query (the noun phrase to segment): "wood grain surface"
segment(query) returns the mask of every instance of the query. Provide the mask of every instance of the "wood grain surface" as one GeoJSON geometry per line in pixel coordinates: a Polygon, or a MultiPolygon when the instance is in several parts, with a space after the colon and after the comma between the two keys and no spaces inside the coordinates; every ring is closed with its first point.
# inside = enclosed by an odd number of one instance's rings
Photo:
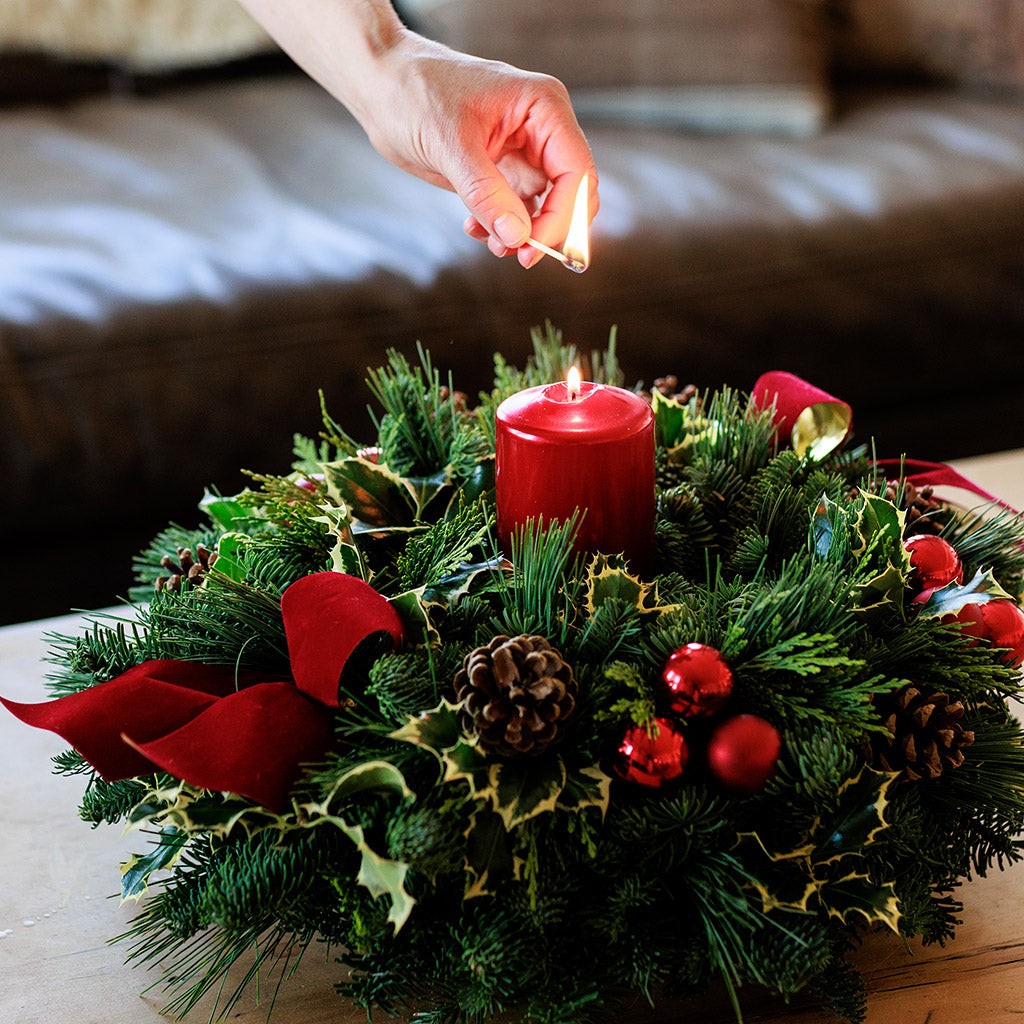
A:
{"type": "MultiPolygon", "coordinates": [[[[134,910],[111,895],[119,889],[119,864],[131,851],[143,851],[139,836],[122,837],[114,827],[91,828],[76,817],[81,785],[49,773],[49,758],[64,748],[61,739],[24,726],[4,713],[0,725],[0,1024],[159,1024],[165,999],[159,990],[139,994],[155,981],[155,974],[123,965],[124,948],[107,942],[127,927],[134,910]]],[[[966,883],[961,892],[965,907],[957,939],[945,948],[910,946],[888,934],[871,934],[855,957],[870,990],[868,1024],[1024,1024],[1024,865],[966,883]]],[[[274,1024],[352,1024],[366,1020],[365,1012],[349,1007],[331,991],[342,969],[326,957],[310,954],[281,991],[273,1017],[274,1024]]],[[[81,620],[74,617],[0,628],[0,694],[22,701],[42,700],[47,630],[74,632],[81,620]]],[[[1024,453],[1007,453],[957,463],[970,478],[1020,508],[1024,506],[1024,453]]],[[[636,1007],[622,1021],[691,1024],[726,1024],[734,1019],[724,994],[717,991],[699,1005],[662,1007],[653,1012],[636,1007]]],[[[835,1018],[798,1002],[788,1006],[749,989],[740,993],[747,1022],[827,1023],[835,1018]]],[[[267,1004],[258,1005],[254,992],[235,1008],[228,1020],[248,1024],[266,1021],[267,1004]]],[[[209,1002],[190,1014],[188,1021],[208,1020],[209,1002]]]]}

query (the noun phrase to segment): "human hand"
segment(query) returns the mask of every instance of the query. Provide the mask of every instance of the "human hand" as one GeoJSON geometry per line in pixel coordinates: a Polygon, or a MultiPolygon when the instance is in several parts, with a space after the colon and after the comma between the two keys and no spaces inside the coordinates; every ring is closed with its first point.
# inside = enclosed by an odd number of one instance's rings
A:
{"type": "Polygon", "coordinates": [[[553,247],[560,246],[568,230],[576,193],[583,174],[590,174],[590,218],[596,214],[599,205],[596,170],[591,152],[576,120],[566,88],[553,78],[459,53],[403,29],[380,61],[381,75],[361,101],[348,103],[378,151],[393,163],[424,180],[456,192],[470,211],[463,229],[502,257],[515,250],[522,266],[533,266],[543,255],[525,242],[530,236],[553,247]]]}

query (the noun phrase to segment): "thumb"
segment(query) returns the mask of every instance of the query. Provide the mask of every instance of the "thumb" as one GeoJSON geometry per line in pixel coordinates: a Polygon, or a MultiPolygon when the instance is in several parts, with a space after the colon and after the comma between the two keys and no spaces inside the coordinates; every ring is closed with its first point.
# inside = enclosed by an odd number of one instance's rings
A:
{"type": "Polygon", "coordinates": [[[505,177],[485,153],[465,154],[454,175],[449,176],[450,183],[476,221],[508,249],[514,249],[524,245],[531,234],[532,221],[524,203],[511,187],[505,177]]]}

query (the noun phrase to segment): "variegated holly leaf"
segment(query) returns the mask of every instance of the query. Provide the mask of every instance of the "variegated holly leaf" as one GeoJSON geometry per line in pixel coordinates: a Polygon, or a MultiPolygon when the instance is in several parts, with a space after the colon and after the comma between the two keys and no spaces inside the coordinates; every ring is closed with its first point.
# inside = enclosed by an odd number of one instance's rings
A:
{"type": "Polygon", "coordinates": [[[853,916],[860,916],[867,924],[879,923],[884,924],[898,934],[900,914],[897,897],[893,883],[875,883],[867,874],[856,873],[822,883],[818,891],[818,897],[828,916],[837,918],[849,925],[853,916]]]}
{"type": "Polygon", "coordinates": [[[991,570],[983,570],[979,569],[971,580],[964,584],[951,583],[944,587],[934,591],[920,609],[919,616],[926,618],[938,618],[948,614],[956,614],[967,604],[983,604],[995,599],[1013,599],[1009,593],[1005,591],[992,574],[991,570]]]}
{"type": "Polygon", "coordinates": [[[897,547],[901,547],[900,543],[905,525],[906,513],[897,508],[895,504],[880,496],[862,492],[862,504],[858,511],[856,523],[856,531],[859,541],[853,552],[856,556],[865,553],[872,544],[879,544],[884,540],[897,547]]]}
{"type": "Polygon", "coordinates": [[[591,615],[606,602],[613,600],[627,603],[645,613],[658,613],[667,610],[667,606],[659,605],[656,583],[645,583],[638,577],[628,572],[626,560],[620,555],[597,554],[592,558],[587,567],[585,580],[586,610],[591,615]]]}
{"type": "Polygon", "coordinates": [[[603,819],[608,807],[610,796],[611,777],[606,775],[597,764],[569,771],[563,788],[557,799],[556,805],[558,809],[574,813],[578,813],[589,807],[599,807],[603,819]]]}
{"type": "Polygon", "coordinates": [[[451,466],[428,477],[409,477],[401,478],[402,483],[412,500],[416,520],[422,519],[428,506],[447,491],[450,490],[452,475],[451,466]]]}
{"type": "Polygon", "coordinates": [[[128,860],[121,865],[121,897],[122,903],[130,899],[138,901],[148,890],[148,880],[151,873],[158,870],[172,867],[179,859],[190,838],[188,834],[171,825],[161,829],[158,839],[150,853],[145,855],[131,854],[128,860]]]}
{"type": "Polygon", "coordinates": [[[402,621],[408,642],[415,645],[420,644],[432,645],[440,642],[440,635],[430,618],[430,610],[425,599],[426,587],[419,587],[413,590],[406,591],[390,599],[390,603],[402,621]]]}
{"type": "Polygon", "coordinates": [[[654,390],[651,394],[655,423],[656,436],[663,447],[670,449],[676,447],[684,436],[688,415],[687,407],[676,400],[663,395],[660,391],[654,390]]]}
{"type": "Polygon", "coordinates": [[[332,809],[335,803],[361,792],[380,790],[389,791],[403,798],[412,798],[414,794],[407,784],[400,770],[389,762],[377,760],[355,766],[338,778],[331,789],[322,800],[301,804],[295,808],[296,824],[303,828],[313,828],[325,824],[334,825],[354,843],[361,856],[357,882],[367,888],[375,899],[383,895],[390,896],[391,906],[388,917],[397,932],[407,920],[415,901],[405,888],[404,884],[408,868],[407,863],[383,857],[369,846],[361,826],[347,821],[332,809]]]}
{"type": "Polygon", "coordinates": [[[845,782],[839,791],[837,812],[813,832],[815,847],[810,857],[817,866],[848,856],[860,855],[888,825],[885,819],[885,811],[889,803],[889,790],[899,773],[879,772],[865,765],[855,776],[845,782]]]}
{"type": "Polygon", "coordinates": [[[369,846],[361,825],[351,825],[338,818],[330,818],[355,845],[361,856],[360,867],[357,877],[357,882],[367,888],[375,900],[384,894],[390,897],[391,905],[387,918],[393,925],[396,934],[406,922],[416,902],[405,887],[405,880],[409,867],[407,863],[382,857],[369,846]]]}
{"type": "Polygon", "coordinates": [[[509,831],[536,815],[554,810],[567,778],[565,765],[561,757],[556,755],[536,758],[523,758],[492,764],[488,775],[489,788],[478,795],[490,799],[494,808],[509,831]]]}
{"type": "Polygon", "coordinates": [[[500,816],[488,807],[480,807],[475,813],[465,834],[466,842],[465,866],[467,877],[464,899],[468,899],[494,893],[502,883],[519,877],[522,862],[511,853],[507,831],[500,816]]]}
{"type": "Polygon", "coordinates": [[[360,457],[347,457],[341,460],[323,465],[328,494],[338,504],[346,507],[352,518],[370,527],[383,528],[412,525],[414,520],[415,502],[403,479],[386,467],[360,457]]]}
{"type": "Polygon", "coordinates": [[[435,605],[447,607],[459,598],[470,593],[477,593],[497,587],[497,578],[500,574],[511,571],[511,564],[499,556],[483,562],[461,565],[458,570],[442,579],[423,588],[422,600],[425,605],[435,605]]]}
{"type": "Polygon", "coordinates": [[[443,699],[437,707],[418,716],[409,719],[403,726],[389,734],[389,738],[396,739],[426,748],[435,754],[443,762],[444,753],[455,747],[460,741],[461,735],[457,718],[458,705],[443,699]]]}
{"type": "Polygon", "coordinates": [[[335,571],[358,577],[365,582],[370,582],[373,574],[366,563],[356,542],[352,527],[352,520],[347,507],[324,504],[320,506],[324,514],[313,520],[325,524],[327,534],[334,538],[335,542],[330,554],[331,568],[335,571]]]}

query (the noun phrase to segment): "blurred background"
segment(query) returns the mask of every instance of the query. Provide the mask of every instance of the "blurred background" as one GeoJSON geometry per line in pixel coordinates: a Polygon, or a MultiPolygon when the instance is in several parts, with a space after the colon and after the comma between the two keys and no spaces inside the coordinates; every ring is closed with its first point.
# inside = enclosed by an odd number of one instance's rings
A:
{"type": "Polygon", "coordinates": [[[334,419],[371,442],[364,373],[394,348],[413,355],[418,341],[469,396],[490,384],[493,352],[523,363],[533,327],[549,321],[583,351],[604,346],[613,325],[628,386],[673,373],[684,385],[749,387],[765,369],[792,370],[854,406],[854,441],[874,440],[879,456],[941,460],[1024,445],[1024,284],[1024,3],[983,0],[600,0],[407,0],[401,12],[414,27],[453,46],[555,74],[569,86],[601,172],[601,211],[593,226],[591,268],[577,277],[549,259],[528,272],[463,236],[460,201],[396,170],[375,153],[350,115],[289,62],[233,0],[0,0],[0,623],[109,605],[128,592],[132,556],[170,521],[194,526],[205,488],[231,493],[246,485],[241,469],[287,472],[294,433],[317,434],[320,390],[334,419]]]}

